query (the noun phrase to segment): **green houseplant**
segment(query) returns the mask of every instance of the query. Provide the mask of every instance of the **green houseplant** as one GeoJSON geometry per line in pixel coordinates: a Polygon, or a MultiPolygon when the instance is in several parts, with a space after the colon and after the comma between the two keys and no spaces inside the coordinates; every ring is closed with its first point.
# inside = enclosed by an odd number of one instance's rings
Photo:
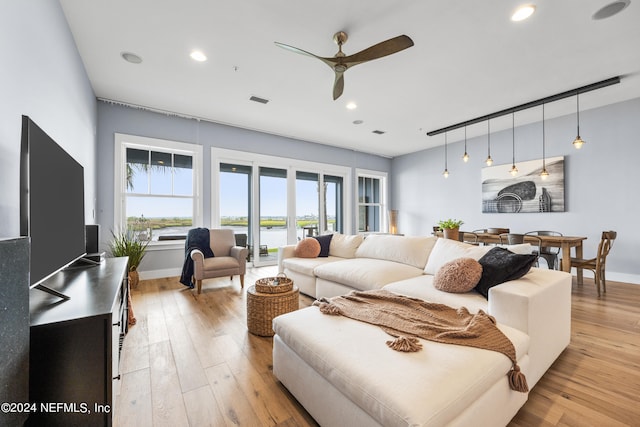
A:
{"type": "Polygon", "coordinates": [[[109,251],[113,257],[121,257],[125,256],[129,257],[128,261],[129,281],[131,286],[135,288],[137,285],[139,278],[137,270],[138,267],[145,255],[149,241],[139,239],[136,233],[130,229],[126,229],[125,231],[115,232],[112,231],[113,240],[109,244],[109,251]]]}
{"type": "Polygon", "coordinates": [[[450,239],[458,240],[459,236],[459,230],[460,226],[464,223],[462,220],[452,219],[448,219],[444,220],[438,221],[438,225],[443,232],[445,238],[450,239]]]}

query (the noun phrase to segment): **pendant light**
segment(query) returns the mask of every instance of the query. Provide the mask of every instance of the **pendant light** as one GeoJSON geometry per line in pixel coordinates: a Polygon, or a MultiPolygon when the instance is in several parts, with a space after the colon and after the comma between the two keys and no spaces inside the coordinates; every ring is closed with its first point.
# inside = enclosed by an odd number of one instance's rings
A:
{"type": "Polygon", "coordinates": [[[513,176],[517,175],[518,171],[518,170],[515,164],[515,124],[514,113],[512,113],[512,167],[509,173],[513,176]]]}
{"type": "Polygon", "coordinates": [[[463,160],[466,164],[468,162],[470,157],[467,152],[467,130],[466,132],[467,127],[465,125],[464,130],[464,135],[465,133],[464,142],[464,151],[463,160]]]}
{"type": "Polygon", "coordinates": [[[547,170],[546,171],[545,152],[545,119],[544,108],[545,104],[542,104],[542,128],[543,132],[542,139],[542,153],[543,167],[540,176],[542,180],[546,180],[548,178],[549,174],[547,170]]]}
{"type": "Polygon", "coordinates": [[[449,174],[449,172],[447,168],[447,134],[445,131],[445,168],[443,174],[444,178],[448,178],[449,174]]]}
{"type": "Polygon", "coordinates": [[[488,156],[485,162],[486,162],[487,166],[491,166],[493,162],[493,159],[491,158],[490,151],[490,121],[488,118],[487,122],[488,130],[488,156]]]}
{"type": "Polygon", "coordinates": [[[573,142],[573,146],[577,149],[583,148],[582,147],[585,142],[585,141],[581,139],[580,134],[579,125],[580,127],[579,114],[579,92],[576,92],[577,114],[577,136],[573,142]]]}

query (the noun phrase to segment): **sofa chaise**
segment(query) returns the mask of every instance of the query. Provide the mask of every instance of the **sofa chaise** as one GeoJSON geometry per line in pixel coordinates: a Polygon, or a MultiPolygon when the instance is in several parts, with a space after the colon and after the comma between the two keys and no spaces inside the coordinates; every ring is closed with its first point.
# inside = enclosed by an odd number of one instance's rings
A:
{"type": "MultiPolygon", "coordinates": [[[[322,314],[317,307],[313,306],[274,318],[273,370],[275,375],[322,426],[491,426],[506,425],[526,401],[529,394],[512,390],[506,375],[511,368],[511,361],[502,354],[488,350],[421,340],[422,350],[414,353],[404,353],[391,350],[384,344],[390,337],[379,327],[347,318],[322,314]]],[[[318,298],[327,298],[357,290],[383,289],[394,293],[454,307],[465,307],[472,313],[482,310],[495,318],[498,328],[510,339],[516,351],[517,363],[527,379],[529,391],[570,342],[571,278],[568,273],[532,267],[523,277],[489,288],[487,298],[474,291],[458,293],[443,292],[434,286],[434,275],[445,263],[460,258],[479,259],[490,249],[438,238],[381,235],[359,236],[334,235],[328,258],[295,258],[295,247],[280,248],[279,266],[305,294],[318,298]]]]}

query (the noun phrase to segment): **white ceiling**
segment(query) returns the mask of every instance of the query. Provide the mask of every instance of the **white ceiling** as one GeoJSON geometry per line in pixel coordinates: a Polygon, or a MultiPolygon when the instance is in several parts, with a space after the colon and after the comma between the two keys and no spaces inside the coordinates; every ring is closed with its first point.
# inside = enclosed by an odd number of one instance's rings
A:
{"type": "MultiPolygon", "coordinates": [[[[606,20],[592,20],[593,13],[614,0],[536,0],[537,11],[528,21],[513,23],[509,16],[522,1],[408,0],[392,2],[383,0],[250,0],[232,1],[210,0],[112,0],[106,1],[60,0],[92,85],[97,97],[167,111],[255,130],[392,157],[443,144],[443,136],[427,137],[427,132],[616,76],[622,76],[622,83],[580,95],[581,109],[588,109],[640,96],[640,0],[634,0],[624,11],[606,20]],[[333,71],[319,60],[276,47],[274,41],[292,45],[320,56],[333,56],[338,49],[331,37],[338,30],[347,31],[349,39],[342,49],[349,55],[402,33],[412,37],[415,46],[390,56],[356,66],[345,73],[345,92],[337,101],[332,100],[333,71]],[[209,57],[205,63],[197,63],[188,56],[193,49],[200,49],[209,57]],[[144,60],[140,65],[127,62],[120,57],[124,51],[135,53],[144,60]],[[271,100],[267,105],[248,101],[252,95],[271,100]],[[351,100],[359,107],[348,111],[345,106],[351,100]],[[382,135],[373,134],[373,129],[387,132],[382,135]]],[[[547,105],[546,117],[575,113],[575,97],[547,105]]],[[[540,111],[533,109],[515,114],[516,125],[540,120],[540,111]]],[[[511,127],[511,116],[491,120],[492,132],[511,127]]],[[[468,127],[468,137],[486,134],[486,123],[468,127]]],[[[462,139],[463,129],[449,133],[449,142],[462,139]]]]}

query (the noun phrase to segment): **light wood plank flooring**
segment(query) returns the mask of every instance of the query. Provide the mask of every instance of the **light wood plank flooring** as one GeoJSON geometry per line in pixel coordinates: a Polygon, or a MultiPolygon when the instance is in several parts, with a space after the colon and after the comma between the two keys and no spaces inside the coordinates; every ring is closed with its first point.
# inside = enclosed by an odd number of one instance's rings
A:
{"type": "MultiPolygon", "coordinates": [[[[258,278],[275,275],[275,267],[249,268],[245,281],[245,290],[241,290],[237,276],[232,282],[227,277],[203,282],[203,293],[196,298],[194,292],[179,284],[177,278],[141,281],[137,289],[132,290],[133,306],[137,321],[125,338],[121,362],[122,373],[115,410],[114,426],[317,426],[314,421],[272,374],[272,339],[254,336],[246,330],[246,288],[258,278]]],[[[592,281],[586,278],[584,287],[573,285],[572,340],[570,345],[531,392],[528,401],[509,426],[640,426],[640,286],[609,281],[606,296],[598,298],[592,281]]],[[[301,307],[311,304],[312,299],[301,295],[301,307]]]]}

